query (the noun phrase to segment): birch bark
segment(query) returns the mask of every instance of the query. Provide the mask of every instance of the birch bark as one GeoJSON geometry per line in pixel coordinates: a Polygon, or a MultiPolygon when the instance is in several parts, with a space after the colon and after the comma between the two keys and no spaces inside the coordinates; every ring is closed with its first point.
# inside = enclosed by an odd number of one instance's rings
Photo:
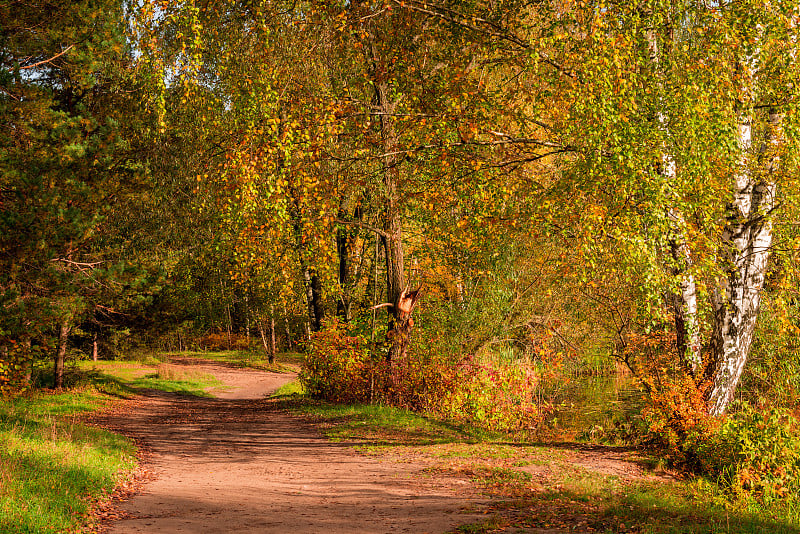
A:
{"type": "Polygon", "coordinates": [[[763,172],[754,178],[747,158],[751,147],[752,127],[749,118],[739,123],[737,139],[742,156],[735,180],[734,198],[728,207],[728,219],[723,234],[723,260],[727,268],[720,285],[713,293],[714,324],[710,347],[713,364],[710,368],[712,386],[709,396],[709,414],[716,415],[724,414],[732,400],[749,353],[759,309],[773,235],[770,213],[775,206],[776,186],[774,178],[779,162],[776,149],[780,139],[781,114],[770,109],[765,143],[759,152],[763,172]]]}
{"type": "MultiPolygon", "coordinates": [[[[678,353],[693,375],[702,366],[701,345],[699,333],[697,297],[697,288],[694,277],[691,272],[692,262],[691,252],[686,241],[683,217],[675,208],[669,207],[668,216],[672,226],[670,244],[673,267],[673,273],[678,279],[678,291],[671,296],[676,333],[676,342],[678,353]]],[[[661,159],[660,172],[668,185],[677,181],[677,165],[674,157],[665,141],[661,159]]],[[[658,40],[655,30],[651,28],[646,33],[649,54],[658,80],[663,78],[658,40]]],[[[656,114],[659,127],[668,139],[669,135],[668,117],[662,110],[656,114]]]]}

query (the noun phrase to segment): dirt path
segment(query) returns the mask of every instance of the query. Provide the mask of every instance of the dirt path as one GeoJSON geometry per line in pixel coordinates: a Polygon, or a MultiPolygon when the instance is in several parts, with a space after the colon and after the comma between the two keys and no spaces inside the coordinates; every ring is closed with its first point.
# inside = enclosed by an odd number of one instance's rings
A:
{"type": "Polygon", "coordinates": [[[384,533],[388,532],[439,533],[475,520],[480,516],[458,513],[462,508],[478,503],[476,495],[463,489],[470,486],[459,479],[427,480],[420,475],[426,465],[377,459],[360,455],[346,444],[332,443],[323,438],[309,423],[277,409],[275,403],[264,398],[294,376],[232,367],[223,364],[206,362],[192,369],[216,375],[227,387],[213,400],[149,391],[99,422],[134,438],[148,450],[146,467],[153,474],[140,493],[118,506],[122,519],[103,525],[103,531],[113,533],[327,533],[384,533]]]}

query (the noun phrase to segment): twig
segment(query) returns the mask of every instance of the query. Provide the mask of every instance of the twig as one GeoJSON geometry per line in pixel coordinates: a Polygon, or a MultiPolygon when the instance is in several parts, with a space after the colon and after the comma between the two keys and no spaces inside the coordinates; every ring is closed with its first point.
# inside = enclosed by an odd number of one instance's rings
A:
{"type": "Polygon", "coordinates": [[[72,265],[77,267],[82,270],[85,269],[93,269],[99,265],[103,264],[103,261],[93,262],[77,262],[64,258],[54,258],[50,260],[54,262],[58,261],[72,265]]]}

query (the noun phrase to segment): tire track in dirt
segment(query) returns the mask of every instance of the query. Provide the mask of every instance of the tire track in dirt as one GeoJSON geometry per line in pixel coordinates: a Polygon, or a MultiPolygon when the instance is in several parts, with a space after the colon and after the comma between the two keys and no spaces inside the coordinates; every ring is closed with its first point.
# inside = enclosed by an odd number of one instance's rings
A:
{"type": "Polygon", "coordinates": [[[98,423],[134,438],[148,450],[145,467],[153,474],[140,493],[115,507],[122,519],[100,525],[102,531],[114,534],[149,533],[330,533],[445,532],[460,524],[475,522],[483,516],[458,512],[465,507],[474,508],[480,500],[462,479],[422,480],[425,464],[401,463],[360,455],[347,444],[327,442],[310,423],[278,409],[275,402],[264,397],[295,377],[205,362],[191,367],[193,371],[214,374],[228,386],[211,400],[147,390],[128,406],[97,419],[98,423]]]}

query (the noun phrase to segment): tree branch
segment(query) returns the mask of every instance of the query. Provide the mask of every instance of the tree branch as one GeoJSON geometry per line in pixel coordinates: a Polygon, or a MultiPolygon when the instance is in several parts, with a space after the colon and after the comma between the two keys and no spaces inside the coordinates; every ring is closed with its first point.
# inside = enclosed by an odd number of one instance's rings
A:
{"type": "Polygon", "coordinates": [[[375,233],[386,239],[390,239],[391,237],[388,233],[378,228],[360,221],[354,221],[339,219],[335,219],[334,222],[341,224],[359,227],[375,233]]]}
{"type": "MultiPolygon", "coordinates": [[[[420,1],[408,0],[391,0],[401,7],[429,15],[472,30],[513,44],[524,50],[532,50],[531,44],[523,39],[513,34],[501,25],[478,16],[468,16],[446,8],[420,1]],[[477,23],[482,24],[487,27],[481,27],[477,23]]],[[[540,60],[554,68],[564,75],[582,82],[577,73],[568,70],[549,58],[544,53],[538,53],[540,60]]]]}
{"type": "Polygon", "coordinates": [[[40,61],[36,63],[19,68],[22,70],[33,68],[43,64],[51,62],[61,56],[68,52],[68,51],[74,47],[74,45],[70,45],[66,49],[52,57],[48,59],[40,61]]]}

